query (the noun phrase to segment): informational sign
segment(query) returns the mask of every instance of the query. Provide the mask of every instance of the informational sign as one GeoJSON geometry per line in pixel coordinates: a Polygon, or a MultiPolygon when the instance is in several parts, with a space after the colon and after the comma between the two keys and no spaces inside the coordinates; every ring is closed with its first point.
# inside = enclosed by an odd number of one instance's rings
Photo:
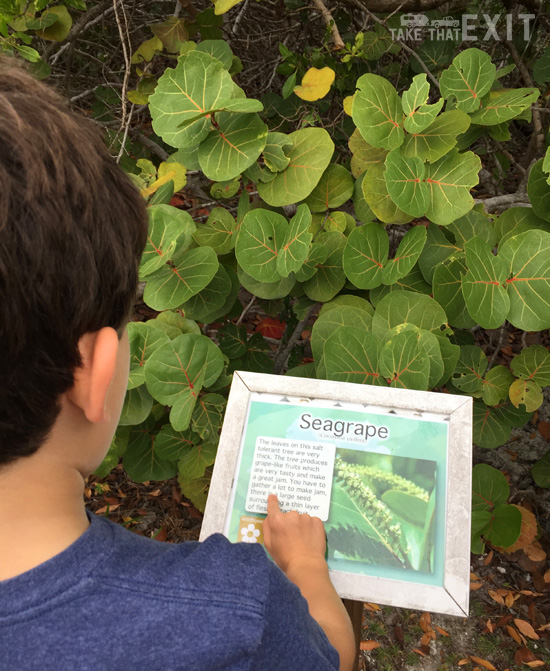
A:
{"type": "Polygon", "coordinates": [[[263,543],[263,526],[269,493],[277,494],[283,511],[293,510],[319,517],[324,522],[327,538],[327,559],[333,582],[342,597],[467,616],[469,585],[469,519],[471,488],[471,398],[467,397],[248,373],[235,373],[200,538],[222,531],[232,542],[263,543]]]}

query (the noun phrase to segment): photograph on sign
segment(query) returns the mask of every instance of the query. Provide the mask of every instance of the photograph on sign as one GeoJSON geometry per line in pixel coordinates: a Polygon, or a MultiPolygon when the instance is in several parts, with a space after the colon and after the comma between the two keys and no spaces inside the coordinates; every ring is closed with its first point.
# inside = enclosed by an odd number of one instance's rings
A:
{"type": "Polygon", "coordinates": [[[267,495],[276,493],[283,511],[295,510],[319,517],[324,523],[327,541],[327,560],[333,582],[342,597],[466,616],[468,606],[471,432],[471,398],[441,394],[236,372],[231,392],[202,527],[201,539],[220,531],[232,542],[263,543],[263,522],[267,513],[267,495]]]}

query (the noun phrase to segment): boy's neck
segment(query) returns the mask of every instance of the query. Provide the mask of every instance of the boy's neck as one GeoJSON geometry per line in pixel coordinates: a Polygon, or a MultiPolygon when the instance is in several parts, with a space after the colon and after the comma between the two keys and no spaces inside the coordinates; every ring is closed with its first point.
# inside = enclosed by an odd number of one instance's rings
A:
{"type": "Polygon", "coordinates": [[[84,480],[77,468],[52,459],[42,449],[30,457],[21,459],[9,466],[0,469],[0,581],[12,578],[32,569],[63,551],[73,543],[85,532],[89,525],[85,510],[83,496],[84,480]]]}

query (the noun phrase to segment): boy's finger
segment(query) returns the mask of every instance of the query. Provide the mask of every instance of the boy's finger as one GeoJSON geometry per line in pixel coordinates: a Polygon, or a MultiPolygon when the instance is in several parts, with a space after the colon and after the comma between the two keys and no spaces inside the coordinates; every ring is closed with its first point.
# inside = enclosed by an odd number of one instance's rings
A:
{"type": "Polygon", "coordinates": [[[276,514],[281,512],[277,495],[275,494],[269,494],[267,502],[267,512],[268,516],[276,514]]]}

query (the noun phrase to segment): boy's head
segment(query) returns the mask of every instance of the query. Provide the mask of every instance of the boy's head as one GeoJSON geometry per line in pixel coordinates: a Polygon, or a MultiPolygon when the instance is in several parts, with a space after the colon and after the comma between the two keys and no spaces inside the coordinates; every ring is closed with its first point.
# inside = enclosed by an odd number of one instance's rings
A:
{"type": "Polygon", "coordinates": [[[73,386],[75,370],[81,365],[79,343],[84,334],[93,333],[107,326],[120,330],[128,318],[136,293],[138,263],[146,241],[147,219],[145,203],[135,188],[110,157],[99,131],[92,122],[71,112],[63,99],[50,88],[36,80],[10,58],[0,56],[0,468],[22,457],[32,455],[46,439],[60,412],[60,397],[73,386]]]}

